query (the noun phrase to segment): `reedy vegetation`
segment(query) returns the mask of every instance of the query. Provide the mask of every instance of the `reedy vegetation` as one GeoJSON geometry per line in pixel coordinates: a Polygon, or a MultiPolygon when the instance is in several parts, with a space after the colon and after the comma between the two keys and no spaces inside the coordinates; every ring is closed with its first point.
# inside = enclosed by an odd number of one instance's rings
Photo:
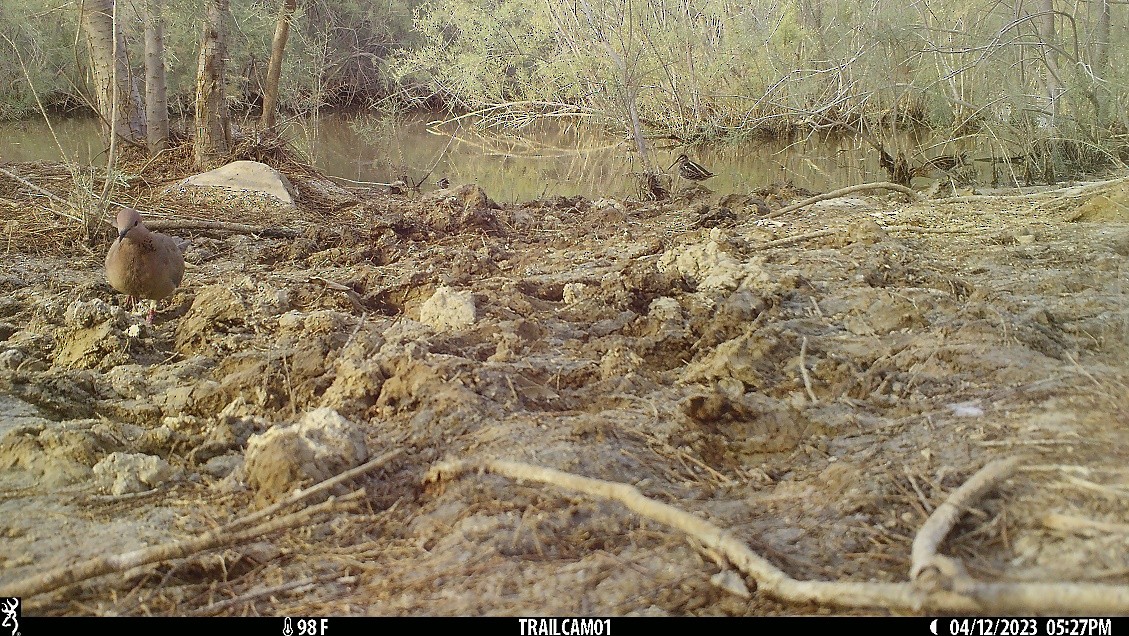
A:
{"type": "MultiPolygon", "coordinates": [[[[777,134],[854,128],[883,139],[892,127],[922,124],[955,139],[971,134],[1007,155],[1052,149],[1061,160],[1093,164],[1126,158],[1129,123],[1129,23],[1129,7],[1103,0],[1067,4],[1061,0],[790,0],[746,2],[716,0],[453,0],[376,4],[347,0],[299,2],[282,79],[282,107],[301,114],[360,98],[381,109],[443,104],[458,110],[485,110],[487,123],[517,126],[543,114],[576,113],[626,133],[675,136],[686,142],[768,133],[777,134]]],[[[0,26],[40,73],[33,83],[56,104],[75,103],[85,83],[85,50],[74,48],[76,9],[39,0],[0,0],[0,26]]],[[[232,1],[230,89],[234,107],[254,105],[266,66],[277,2],[232,1]]],[[[190,106],[199,1],[166,7],[170,105],[190,106]]],[[[0,70],[8,87],[0,101],[0,118],[27,117],[34,105],[17,64],[0,55],[0,70]]],[[[133,18],[136,6],[122,4],[131,25],[127,32],[132,58],[140,68],[140,30],[133,18]]]]}

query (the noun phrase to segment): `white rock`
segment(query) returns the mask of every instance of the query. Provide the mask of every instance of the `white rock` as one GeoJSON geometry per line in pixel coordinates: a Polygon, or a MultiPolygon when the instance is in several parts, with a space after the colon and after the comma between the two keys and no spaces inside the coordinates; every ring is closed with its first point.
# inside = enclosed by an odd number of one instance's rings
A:
{"type": "Polygon", "coordinates": [[[115,496],[147,491],[170,479],[171,471],[169,464],[161,457],[136,453],[114,452],[97,463],[93,469],[95,478],[106,491],[115,496]]]}
{"type": "Polygon", "coordinates": [[[681,319],[682,311],[680,303],[672,297],[658,297],[651,301],[649,308],[649,316],[655,319],[663,322],[681,319]]]}
{"type": "Polygon", "coordinates": [[[286,204],[293,204],[296,197],[294,189],[286,177],[273,168],[263,163],[243,160],[233,162],[210,171],[191,176],[180,182],[177,186],[202,186],[221,187],[238,191],[247,191],[260,192],[271,196],[286,204]]]}
{"type": "Polygon", "coordinates": [[[258,491],[260,502],[280,499],[295,488],[319,482],[361,464],[368,458],[368,450],[362,428],[329,408],[318,408],[303,415],[296,423],[276,425],[260,435],[253,435],[248,440],[244,465],[248,485],[258,491]]]}
{"type": "Polygon", "coordinates": [[[8,349],[0,353],[0,369],[11,370],[16,370],[26,357],[24,353],[17,349],[8,349]]]}
{"type": "Polygon", "coordinates": [[[659,259],[658,268],[662,271],[675,271],[685,277],[696,281],[701,289],[711,291],[735,290],[746,278],[762,274],[762,270],[756,263],[750,262],[742,263],[721,249],[719,243],[711,240],[706,242],[668,251],[659,259]]]}
{"type": "Polygon", "coordinates": [[[473,325],[477,319],[475,301],[472,293],[468,291],[456,291],[442,285],[422,306],[420,312],[420,321],[438,331],[455,331],[473,325]]]}
{"type": "Polygon", "coordinates": [[[565,304],[572,305],[586,298],[588,285],[581,283],[566,283],[563,287],[562,295],[565,304]]]}

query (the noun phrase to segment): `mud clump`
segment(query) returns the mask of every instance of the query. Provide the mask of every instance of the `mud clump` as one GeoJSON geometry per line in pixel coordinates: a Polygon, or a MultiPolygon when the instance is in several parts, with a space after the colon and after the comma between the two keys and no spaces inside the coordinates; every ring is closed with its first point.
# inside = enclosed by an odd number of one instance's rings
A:
{"type": "Polygon", "coordinates": [[[96,480],[107,493],[117,496],[141,492],[159,486],[170,478],[171,474],[169,465],[163,458],[136,453],[113,452],[93,466],[93,473],[96,480]]]}
{"type": "Polygon", "coordinates": [[[439,331],[451,331],[461,329],[473,325],[476,319],[476,308],[473,295],[470,291],[457,291],[441,285],[436,291],[420,308],[420,322],[426,324],[439,331]]]}
{"type": "Polygon", "coordinates": [[[305,414],[295,423],[287,425],[276,425],[260,435],[253,436],[248,440],[244,466],[247,484],[256,492],[256,500],[261,506],[282,499],[296,488],[322,481],[363,463],[369,457],[363,431],[355,424],[329,408],[319,408],[305,414]]]}
{"type": "Polygon", "coordinates": [[[39,484],[59,487],[88,481],[93,473],[92,469],[106,451],[114,449],[116,445],[111,441],[91,431],[88,422],[83,429],[76,426],[65,427],[47,422],[9,431],[0,442],[0,470],[11,470],[16,469],[39,484]]]}
{"type": "Polygon", "coordinates": [[[55,350],[53,362],[57,366],[69,368],[91,368],[104,371],[117,365],[132,361],[130,351],[137,348],[143,328],[141,324],[132,322],[127,314],[119,308],[112,307],[98,298],[87,301],[77,301],[67,307],[66,322],[58,338],[60,344],[55,350]]]}

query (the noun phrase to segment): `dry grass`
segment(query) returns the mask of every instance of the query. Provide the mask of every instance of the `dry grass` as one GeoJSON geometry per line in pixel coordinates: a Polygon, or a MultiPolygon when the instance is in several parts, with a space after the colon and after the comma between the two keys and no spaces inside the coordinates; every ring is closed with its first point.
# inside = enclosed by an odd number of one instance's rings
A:
{"type": "Polygon", "coordinates": [[[96,217],[98,195],[108,178],[112,178],[109,203],[138,208],[147,219],[160,220],[235,222],[254,225],[299,227],[323,221],[324,211],[359,201],[353,192],[332,185],[311,167],[303,163],[275,136],[244,137],[223,161],[254,160],[276,167],[296,185],[303,196],[297,211],[276,205],[271,199],[239,195],[225,196],[214,191],[174,191],[168,187],[200,171],[193,165],[191,142],[177,139],[173,146],[153,157],[127,152],[121,159],[118,170],[108,177],[102,168],[80,168],[60,162],[33,162],[3,166],[10,175],[0,173],[0,228],[3,251],[45,255],[71,252],[77,245],[96,248],[112,241],[109,213],[96,217]]]}

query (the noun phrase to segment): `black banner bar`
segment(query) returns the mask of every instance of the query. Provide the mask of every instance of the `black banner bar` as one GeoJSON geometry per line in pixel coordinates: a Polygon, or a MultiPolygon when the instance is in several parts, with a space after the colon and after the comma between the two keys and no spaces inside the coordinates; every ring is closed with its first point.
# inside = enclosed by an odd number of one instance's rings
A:
{"type": "Polygon", "coordinates": [[[160,635],[163,630],[207,636],[370,636],[383,630],[437,630],[459,636],[469,629],[508,636],[652,636],[655,631],[669,627],[746,635],[749,629],[820,630],[825,634],[856,632],[870,636],[893,634],[909,636],[1129,636],[1129,617],[1074,618],[1040,617],[806,617],[697,618],[693,617],[516,618],[400,617],[262,617],[202,618],[180,617],[50,617],[18,616],[18,629],[13,631],[9,620],[0,629],[0,636],[37,636],[67,632],[74,634],[91,633],[95,630],[121,636],[133,634],[160,635]]]}

